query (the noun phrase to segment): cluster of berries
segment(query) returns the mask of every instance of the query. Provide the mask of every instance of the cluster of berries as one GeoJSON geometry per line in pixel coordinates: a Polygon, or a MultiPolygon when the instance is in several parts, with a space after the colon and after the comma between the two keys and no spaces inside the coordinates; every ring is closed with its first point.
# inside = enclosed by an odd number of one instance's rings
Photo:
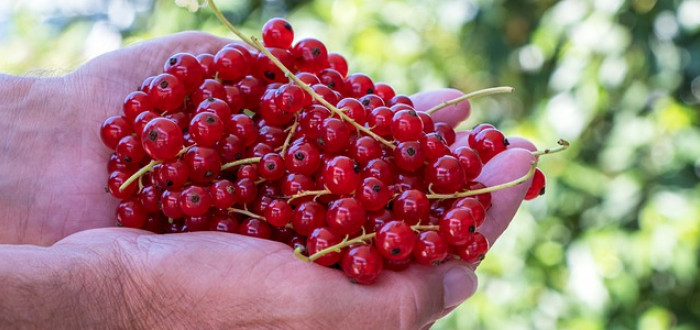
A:
{"type": "MultiPolygon", "coordinates": [[[[397,94],[388,83],[374,83],[370,77],[360,73],[348,74],[348,64],[341,54],[328,53],[322,41],[306,38],[293,44],[294,34],[289,22],[278,18],[267,21],[262,30],[263,44],[231,42],[214,54],[176,54],[165,61],[162,74],[146,78],[140,88],[127,96],[123,104],[123,114],[108,118],[101,127],[101,139],[113,151],[109,158],[107,191],[121,201],[116,212],[119,225],[162,233],[215,230],[281,241],[291,246],[297,256],[327,266],[339,264],[345,273],[357,283],[373,283],[383,268],[402,269],[414,262],[427,265],[436,264],[452,256],[470,263],[479,262],[489,247],[486,239],[478,231],[492,202],[489,189],[475,180],[486,162],[507,148],[508,142],[502,133],[490,124],[480,124],[468,134],[468,145],[451,150],[456,134],[450,125],[433,121],[429,113],[416,111],[409,97],[397,94]]],[[[538,169],[527,199],[534,198],[544,189],[544,178],[538,169]]]]}

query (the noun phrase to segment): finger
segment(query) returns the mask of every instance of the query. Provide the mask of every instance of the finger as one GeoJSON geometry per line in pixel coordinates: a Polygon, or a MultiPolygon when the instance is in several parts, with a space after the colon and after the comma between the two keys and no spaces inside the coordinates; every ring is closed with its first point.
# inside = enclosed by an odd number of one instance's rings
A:
{"type": "Polygon", "coordinates": [[[231,42],[231,40],[201,32],[187,31],[157,38],[125,47],[119,50],[102,55],[92,60],[75,73],[78,73],[108,79],[111,85],[111,89],[119,92],[134,90],[146,77],[162,73],[164,64],[168,58],[174,54],[184,52],[190,53],[196,56],[202,53],[215,53],[226,44],[231,42]]]}
{"type": "Polygon", "coordinates": [[[519,148],[520,148],[532,151],[536,151],[537,149],[535,145],[531,142],[530,141],[523,138],[515,137],[508,137],[508,143],[509,141],[508,149],[519,148]]]}
{"type": "MultiPolygon", "coordinates": [[[[507,227],[518,209],[531,183],[531,178],[526,181],[516,186],[492,192],[492,206],[487,213],[486,220],[479,230],[488,240],[491,246],[507,227]]],[[[527,150],[519,148],[505,150],[497,155],[484,165],[482,172],[476,180],[487,186],[493,186],[514,180],[523,176],[528,172],[531,166],[531,162],[535,161],[535,157],[527,150]]]]}
{"type": "MultiPolygon", "coordinates": [[[[454,89],[441,89],[437,90],[420,92],[411,96],[415,109],[419,111],[425,111],[445,101],[448,101],[459,97],[463,95],[461,91],[454,89]]],[[[434,122],[444,122],[454,127],[461,122],[465,120],[469,116],[471,107],[469,101],[465,100],[456,104],[447,106],[438,110],[431,114],[434,122]]]]}

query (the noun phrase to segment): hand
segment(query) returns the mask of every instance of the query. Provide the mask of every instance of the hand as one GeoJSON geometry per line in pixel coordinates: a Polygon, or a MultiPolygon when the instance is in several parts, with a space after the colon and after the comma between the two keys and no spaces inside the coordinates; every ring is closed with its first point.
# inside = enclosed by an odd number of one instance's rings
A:
{"type": "MultiPolygon", "coordinates": [[[[376,284],[365,286],[350,283],[340,271],[301,261],[296,258],[289,247],[280,243],[224,233],[204,232],[168,235],[156,235],[143,231],[110,228],[77,233],[57,243],[55,247],[66,247],[80,250],[88,248],[101,254],[120,256],[121,274],[127,273],[120,286],[133,289],[125,295],[133,298],[127,315],[138,315],[146,326],[157,324],[161,326],[260,327],[272,324],[279,327],[306,328],[424,328],[444,316],[475,292],[478,283],[473,267],[452,260],[434,268],[414,264],[403,272],[385,271],[376,284]]],[[[514,215],[528,187],[527,183],[493,193],[493,205],[481,230],[491,243],[500,235],[514,215]]],[[[479,180],[490,186],[512,180],[525,174],[534,158],[528,150],[518,148],[505,151],[487,164],[479,180]]],[[[455,96],[449,91],[420,94],[417,103],[423,109],[455,96]]],[[[464,103],[455,107],[445,109],[436,115],[458,118],[468,112],[468,104],[464,103]]]]}
{"type": "Polygon", "coordinates": [[[0,243],[17,243],[49,245],[79,230],[115,226],[115,211],[118,201],[104,191],[107,178],[106,164],[109,152],[99,139],[99,127],[107,117],[120,113],[123,100],[127,94],[136,89],[146,77],[162,72],[163,63],[174,53],[188,51],[195,54],[216,51],[230,41],[200,32],[184,32],[152,40],[105,54],[89,62],[73,73],[61,78],[26,79],[28,94],[17,97],[26,99],[15,109],[0,109],[0,140],[7,145],[0,160],[0,210],[4,219],[0,222],[0,243]]]}

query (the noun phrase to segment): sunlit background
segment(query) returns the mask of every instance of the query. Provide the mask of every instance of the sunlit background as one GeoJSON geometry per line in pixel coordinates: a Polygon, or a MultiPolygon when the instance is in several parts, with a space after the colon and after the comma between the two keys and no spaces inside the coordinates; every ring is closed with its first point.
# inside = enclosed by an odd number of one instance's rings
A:
{"type": "MultiPolygon", "coordinates": [[[[494,123],[508,134],[526,137],[542,147],[553,145],[558,138],[569,139],[573,146],[568,152],[543,159],[541,166],[547,175],[547,195],[525,204],[510,227],[478,269],[481,284],[477,294],[448,317],[436,324],[434,328],[545,329],[559,328],[582,329],[696,329],[700,326],[699,247],[700,241],[700,131],[698,115],[700,108],[700,0],[519,0],[301,1],[274,1],[217,0],[227,17],[249,34],[259,34],[262,23],[272,16],[284,16],[293,23],[297,38],[312,36],[325,41],[330,51],[342,52],[349,59],[351,71],[362,71],[406,94],[446,86],[468,91],[500,85],[515,86],[515,95],[497,96],[474,101],[474,114],[461,128],[485,121],[494,123]]],[[[0,0],[0,71],[13,74],[50,75],[65,74],[96,55],[136,42],[182,30],[197,29],[224,36],[230,36],[205,7],[194,13],[184,8],[188,1],[125,0],[0,0]]]]}

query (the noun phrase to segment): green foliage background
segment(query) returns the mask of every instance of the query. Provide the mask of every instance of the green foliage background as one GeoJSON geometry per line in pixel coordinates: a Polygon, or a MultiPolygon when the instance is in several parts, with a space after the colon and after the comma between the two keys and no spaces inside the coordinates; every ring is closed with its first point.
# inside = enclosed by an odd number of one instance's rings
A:
{"type": "MultiPolygon", "coordinates": [[[[700,220],[700,128],[697,123],[700,98],[700,1],[696,0],[469,0],[433,0],[269,1],[218,0],[220,8],[248,34],[257,34],[265,20],[274,16],[286,16],[294,26],[297,38],[311,36],[324,40],[330,51],[342,52],[349,59],[351,70],[364,72],[406,94],[441,87],[452,87],[466,91],[501,85],[515,86],[515,94],[475,100],[472,117],[462,125],[463,130],[483,121],[495,123],[509,135],[525,136],[541,147],[550,146],[560,137],[573,142],[569,152],[545,158],[540,164],[547,175],[547,195],[524,204],[513,223],[479,268],[480,287],[476,295],[434,326],[438,329],[465,328],[518,329],[538,328],[603,329],[695,329],[700,327],[700,281],[698,277],[700,220]]],[[[0,72],[41,75],[66,73],[103,51],[173,32],[195,29],[230,37],[207,8],[191,13],[170,0],[12,1],[0,3],[0,72]]]]}

